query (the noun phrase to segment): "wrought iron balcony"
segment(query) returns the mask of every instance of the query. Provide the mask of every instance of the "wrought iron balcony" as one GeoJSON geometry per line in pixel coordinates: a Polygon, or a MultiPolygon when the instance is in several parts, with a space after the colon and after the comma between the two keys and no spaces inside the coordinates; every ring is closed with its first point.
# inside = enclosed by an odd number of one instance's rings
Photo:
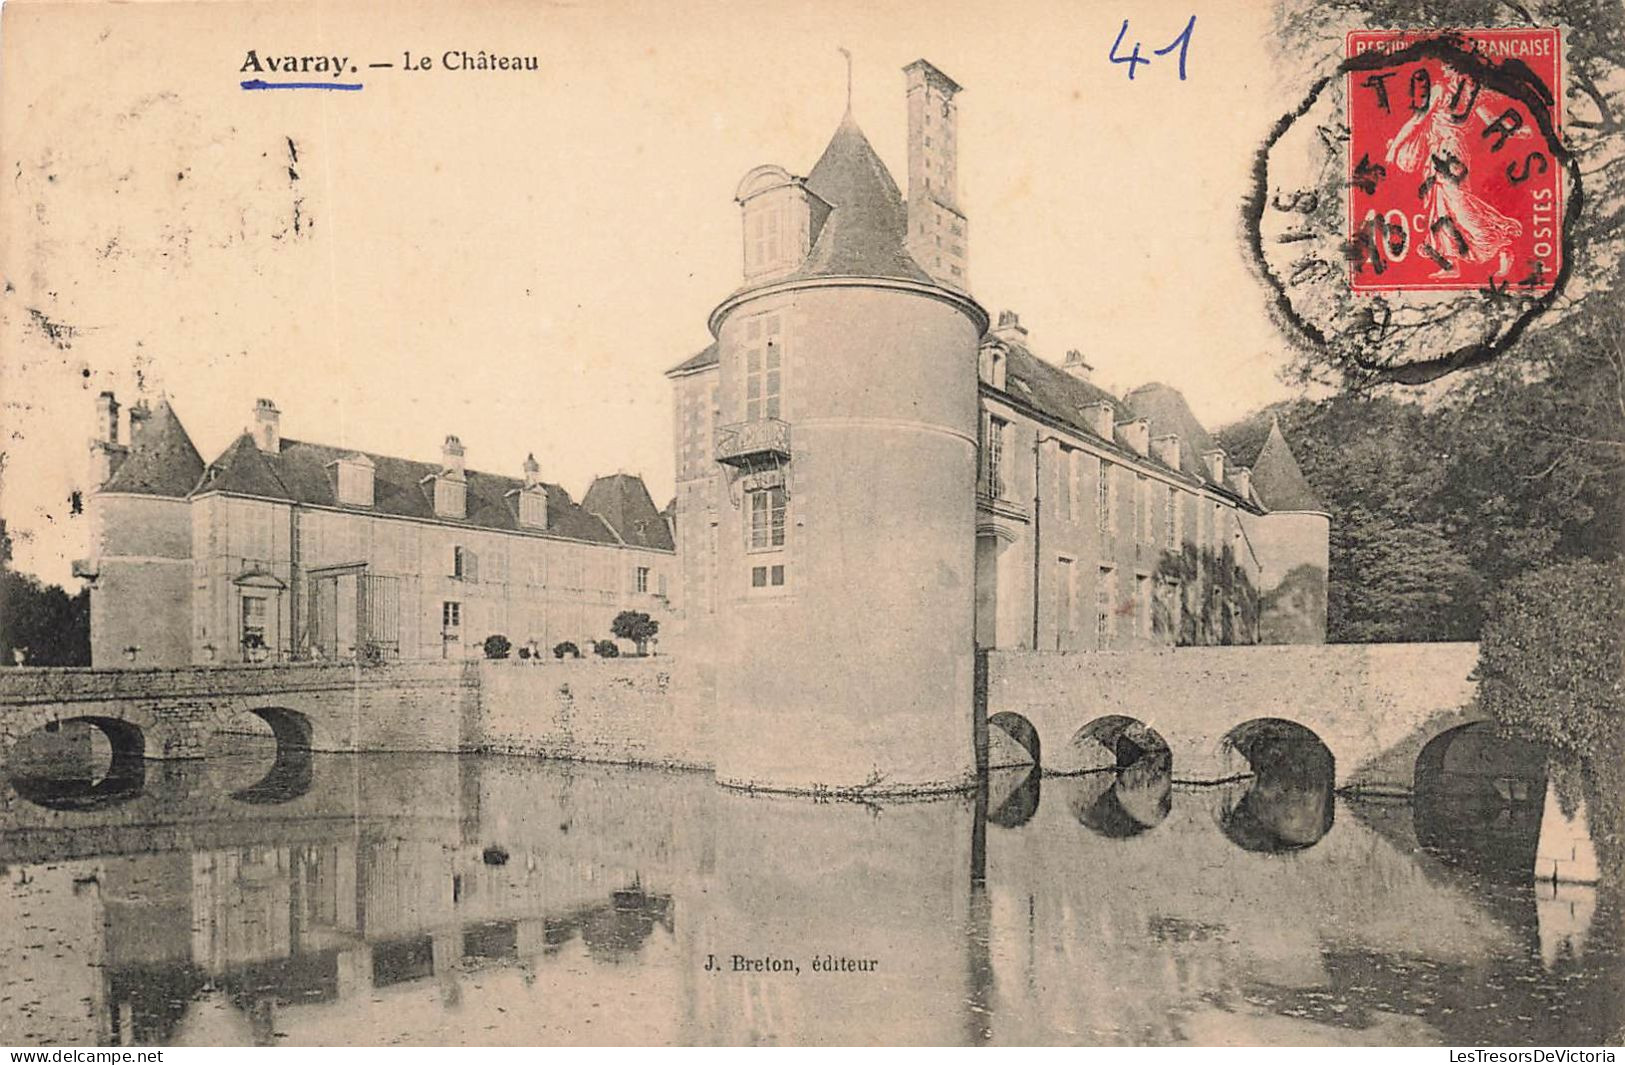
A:
{"type": "Polygon", "coordinates": [[[764,418],[718,427],[716,439],[716,460],[722,463],[748,469],[790,460],[790,425],[780,419],[764,418]]]}

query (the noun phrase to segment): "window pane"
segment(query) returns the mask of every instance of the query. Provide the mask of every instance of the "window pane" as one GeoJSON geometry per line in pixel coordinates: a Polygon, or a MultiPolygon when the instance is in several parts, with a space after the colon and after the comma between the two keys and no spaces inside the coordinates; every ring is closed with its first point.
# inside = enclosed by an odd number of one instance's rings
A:
{"type": "Polygon", "coordinates": [[[752,587],[765,587],[767,574],[766,567],[758,566],[752,568],[752,587]]]}
{"type": "Polygon", "coordinates": [[[773,586],[778,587],[784,584],[784,565],[776,565],[771,568],[771,582],[773,586]]]}

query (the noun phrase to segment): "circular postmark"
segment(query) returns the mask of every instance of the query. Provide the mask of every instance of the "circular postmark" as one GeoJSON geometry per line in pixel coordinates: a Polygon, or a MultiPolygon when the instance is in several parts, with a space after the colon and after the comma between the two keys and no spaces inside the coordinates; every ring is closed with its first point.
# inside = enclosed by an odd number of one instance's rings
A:
{"type": "Polygon", "coordinates": [[[1272,291],[1273,312],[1296,342],[1314,348],[1321,360],[1350,379],[1415,384],[1488,361],[1511,346],[1559,297],[1569,274],[1569,248],[1583,199],[1578,165],[1560,138],[1561,39],[1557,28],[1460,31],[1358,31],[1348,35],[1348,54],[1334,73],[1318,81],[1299,105],[1276,123],[1258,153],[1243,222],[1254,263],[1272,291]]]}

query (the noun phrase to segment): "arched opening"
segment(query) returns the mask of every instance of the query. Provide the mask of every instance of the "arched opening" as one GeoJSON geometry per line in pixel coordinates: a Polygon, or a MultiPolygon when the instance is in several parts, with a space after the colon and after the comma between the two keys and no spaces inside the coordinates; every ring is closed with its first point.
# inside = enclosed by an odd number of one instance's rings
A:
{"type": "Polygon", "coordinates": [[[1264,853],[1288,853],[1312,846],[1329,832],[1335,815],[1335,762],[1332,753],[1313,731],[1297,723],[1277,718],[1259,718],[1236,726],[1220,743],[1226,765],[1247,767],[1221,805],[1220,824],[1228,839],[1246,850],[1264,853]]]}
{"type": "Polygon", "coordinates": [[[1084,777],[1070,790],[1068,804],[1078,822],[1096,833],[1111,838],[1130,838],[1160,824],[1171,810],[1172,778],[1172,755],[1166,740],[1155,730],[1133,717],[1111,714],[1091,721],[1076,732],[1069,743],[1069,764],[1076,764],[1084,777]]]}
{"type": "Polygon", "coordinates": [[[224,723],[211,740],[209,755],[219,769],[231,779],[254,779],[254,783],[231,791],[232,799],[250,804],[265,805],[284,803],[303,796],[312,787],[314,767],[312,753],[313,724],[306,715],[284,707],[255,707],[237,714],[224,723]],[[248,776],[254,771],[261,771],[257,779],[248,776]]]}
{"type": "Polygon", "coordinates": [[[1528,878],[1538,848],[1546,796],[1548,752],[1543,746],[1498,735],[1492,722],[1476,722],[1450,729],[1433,738],[1419,753],[1415,770],[1412,811],[1418,842],[1441,859],[1502,881],[1519,882],[1528,878]]]}
{"type": "Polygon", "coordinates": [[[989,747],[987,763],[989,768],[1030,765],[1036,770],[1041,766],[1041,750],[1038,732],[1028,719],[1015,712],[1005,711],[989,716],[988,743],[989,747]]]}
{"type": "Polygon", "coordinates": [[[7,754],[6,773],[12,788],[23,798],[45,808],[59,810],[90,810],[125,802],[142,794],[145,784],[145,736],[140,727],[121,719],[98,716],[84,716],[53,721],[21,737],[7,754]]]}

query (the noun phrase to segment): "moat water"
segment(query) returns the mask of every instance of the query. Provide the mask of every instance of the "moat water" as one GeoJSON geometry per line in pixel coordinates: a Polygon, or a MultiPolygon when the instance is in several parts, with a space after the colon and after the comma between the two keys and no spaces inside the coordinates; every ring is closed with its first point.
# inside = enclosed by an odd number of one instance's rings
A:
{"type": "Polygon", "coordinates": [[[1529,878],[1544,793],[1505,785],[1413,803],[1341,800],[1302,773],[1202,789],[1170,788],[1155,766],[1060,779],[997,770],[979,795],[884,806],[748,795],[717,788],[706,775],[475,756],[297,756],[277,762],[264,750],[188,763],[151,763],[87,790],[13,781],[0,808],[0,1044],[1061,1043],[1583,1045],[1617,1041],[1625,1020],[1620,888],[1540,885],[1529,878]]]}

